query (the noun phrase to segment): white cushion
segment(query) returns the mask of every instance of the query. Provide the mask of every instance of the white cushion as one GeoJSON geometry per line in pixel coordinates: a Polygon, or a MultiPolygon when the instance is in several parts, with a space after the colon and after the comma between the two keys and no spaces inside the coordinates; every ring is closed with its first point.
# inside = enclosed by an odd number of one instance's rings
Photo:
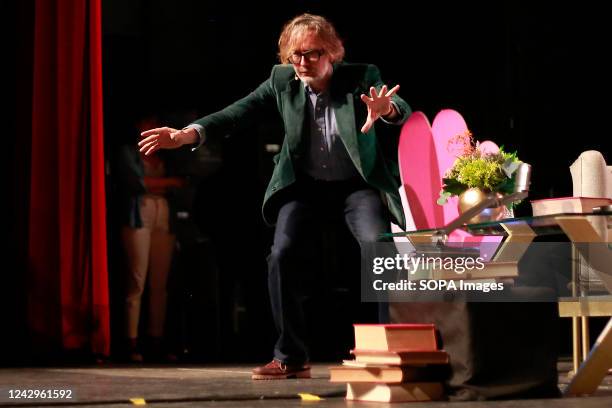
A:
{"type": "MultiPolygon", "coordinates": [[[[606,161],[601,152],[590,150],[582,153],[570,167],[573,185],[573,196],[590,197],[612,197],[612,166],[607,166],[606,161]]],[[[589,263],[583,257],[577,266],[580,282],[580,287],[588,292],[605,291],[606,286],[609,291],[612,287],[612,279],[607,271],[597,269],[594,265],[601,265],[599,257],[603,256],[609,259],[609,254],[604,251],[603,255],[598,251],[593,250],[589,255],[589,263]]],[[[588,217],[598,233],[606,239],[609,233],[606,220],[602,217],[588,217]]]]}
{"type": "Polygon", "coordinates": [[[606,162],[602,154],[598,151],[590,150],[582,153],[570,167],[573,184],[573,195],[584,197],[612,197],[612,180],[610,167],[606,166],[606,162]]]}

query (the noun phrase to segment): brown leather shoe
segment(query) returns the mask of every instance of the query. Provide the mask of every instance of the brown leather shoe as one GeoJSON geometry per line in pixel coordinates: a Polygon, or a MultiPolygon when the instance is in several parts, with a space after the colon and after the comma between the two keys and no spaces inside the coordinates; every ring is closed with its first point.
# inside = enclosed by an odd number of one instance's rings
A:
{"type": "Polygon", "coordinates": [[[311,378],[310,366],[306,365],[286,365],[275,359],[274,358],[271,362],[264,366],[256,368],[252,370],[252,380],[271,380],[297,378],[311,378]]]}

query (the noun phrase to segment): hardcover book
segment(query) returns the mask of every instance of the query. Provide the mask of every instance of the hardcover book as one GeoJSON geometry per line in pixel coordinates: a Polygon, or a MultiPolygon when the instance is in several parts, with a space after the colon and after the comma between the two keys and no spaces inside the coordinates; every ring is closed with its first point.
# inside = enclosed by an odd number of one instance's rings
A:
{"type": "Polygon", "coordinates": [[[385,365],[416,365],[441,364],[447,364],[449,360],[447,352],[443,350],[426,350],[422,351],[412,350],[399,350],[391,351],[369,350],[354,349],[350,351],[355,357],[355,361],[359,363],[369,363],[385,365]]]}
{"type": "Polygon", "coordinates": [[[572,213],[592,213],[594,207],[606,206],[612,204],[612,199],[603,197],[562,197],[558,198],[555,198],[536,200],[531,201],[533,216],[539,216],[555,214],[572,213]]]}
{"type": "Polygon", "coordinates": [[[348,400],[386,402],[432,401],[441,400],[444,394],[442,384],[434,382],[419,382],[415,383],[391,384],[361,383],[348,383],[346,398],[348,400]]]}
{"type": "Polygon", "coordinates": [[[383,351],[400,350],[437,350],[437,344],[435,326],[432,324],[354,324],[355,340],[355,348],[362,350],[379,350],[383,351]]]}
{"type": "Polygon", "coordinates": [[[404,366],[392,366],[378,365],[362,363],[355,365],[346,365],[330,367],[330,382],[347,383],[360,383],[364,382],[373,383],[382,383],[395,384],[418,381],[422,382],[435,381],[441,381],[445,379],[447,375],[440,365],[424,367],[404,366]]]}

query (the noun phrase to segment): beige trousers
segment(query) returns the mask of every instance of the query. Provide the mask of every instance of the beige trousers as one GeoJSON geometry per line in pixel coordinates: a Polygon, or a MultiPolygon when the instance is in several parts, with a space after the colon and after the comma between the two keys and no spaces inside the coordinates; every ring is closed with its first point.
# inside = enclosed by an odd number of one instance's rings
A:
{"type": "Polygon", "coordinates": [[[175,235],[169,232],[169,213],[168,202],[164,197],[156,195],[146,195],[141,198],[140,212],[143,223],[143,228],[137,228],[123,227],[122,232],[122,239],[128,262],[128,274],[126,304],[126,329],[127,337],[133,339],[138,338],[138,330],[142,296],[146,282],[148,282],[149,295],[148,304],[149,319],[147,329],[149,337],[163,337],[166,311],[167,295],[166,289],[175,243],[175,235]]]}

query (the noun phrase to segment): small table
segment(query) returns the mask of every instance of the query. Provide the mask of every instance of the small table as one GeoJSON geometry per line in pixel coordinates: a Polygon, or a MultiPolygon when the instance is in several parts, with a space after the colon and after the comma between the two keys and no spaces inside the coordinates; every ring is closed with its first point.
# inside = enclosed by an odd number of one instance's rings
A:
{"type": "MultiPolygon", "coordinates": [[[[565,235],[570,240],[571,250],[571,271],[572,283],[576,280],[579,254],[590,261],[589,252],[594,250],[604,257],[604,261],[599,259],[598,270],[610,273],[601,275],[602,280],[608,288],[612,288],[612,249],[609,238],[612,234],[603,237],[593,226],[604,219],[608,229],[612,223],[612,214],[607,213],[599,214],[563,214],[506,219],[498,221],[461,226],[461,229],[475,235],[500,236],[502,241],[487,267],[477,274],[473,274],[467,279],[508,278],[520,278],[518,263],[525,254],[533,240],[556,235],[565,235]]],[[[564,394],[569,395],[591,394],[595,391],[612,364],[612,318],[588,355],[588,327],[585,316],[612,315],[612,302],[609,297],[593,297],[588,293],[578,293],[576,285],[571,285],[569,296],[558,297],[558,309],[562,316],[573,317],[573,333],[575,374],[564,394]],[[580,339],[579,331],[582,327],[582,333],[584,362],[578,367],[581,358],[578,352],[580,339]],[[582,318],[582,326],[578,320],[582,318]]],[[[434,241],[440,229],[429,229],[387,235],[390,237],[405,237],[415,245],[434,241]]],[[[391,318],[402,319],[402,313],[394,313],[392,309],[391,318]]],[[[391,308],[402,308],[401,304],[392,304],[391,308]]],[[[468,317],[471,312],[465,312],[468,317]]],[[[467,353],[475,351],[470,349],[467,353]]]]}

